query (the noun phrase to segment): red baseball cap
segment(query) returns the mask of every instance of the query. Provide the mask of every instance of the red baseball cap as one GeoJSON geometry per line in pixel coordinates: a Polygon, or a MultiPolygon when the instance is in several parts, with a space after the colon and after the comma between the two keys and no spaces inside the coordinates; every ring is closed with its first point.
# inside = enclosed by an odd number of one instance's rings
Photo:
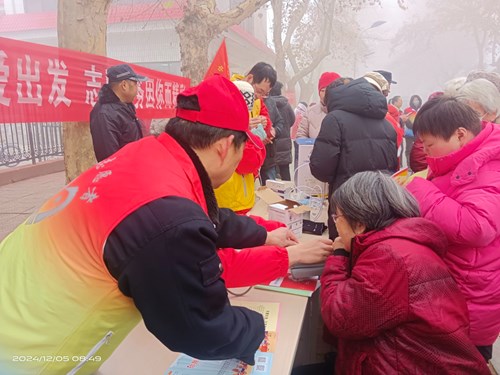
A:
{"type": "Polygon", "coordinates": [[[219,75],[215,75],[201,82],[199,85],[188,88],[177,96],[182,97],[197,96],[200,110],[194,110],[177,107],[176,112],[177,117],[193,122],[197,122],[214,127],[237,131],[248,132],[249,128],[249,113],[246,102],[239,90],[231,81],[224,77],[219,75]]]}

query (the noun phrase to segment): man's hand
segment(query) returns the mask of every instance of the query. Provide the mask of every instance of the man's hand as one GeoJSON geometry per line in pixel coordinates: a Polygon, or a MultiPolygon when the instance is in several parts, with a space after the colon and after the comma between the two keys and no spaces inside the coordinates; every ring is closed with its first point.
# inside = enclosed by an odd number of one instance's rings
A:
{"type": "Polygon", "coordinates": [[[298,263],[307,264],[311,264],[320,263],[326,260],[327,257],[332,254],[333,250],[333,241],[329,239],[323,238],[317,238],[317,239],[291,246],[287,248],[289,257],[289,265],[290,267],[298,263]]]}
{"type": "Polygon", "coordinates": [[[276,132],[274,128],[272,126],[270,130],[271,136],[267,138],[264,140],[264,144],[269,144],[273,143],[273,141],[275,138],[276,132]]]}
{"type": "Polygon", "coordinates": [[[260,115],[255,118],[258,118],[260,123],[262,124],[264,128],[267,126],[267,118],[265,116],[261,115],[260,115]]]}
{"type": "Polygon", "coordinates": [[[249,128],[251,129],[255,128],[260,124],[262,124],[262,122],[260,118],[262,116],[257,116],[259,117],[251,118],[250,117],[249,124],[249,128]]]}
{"type": "Polygon", "coordinates": [[[265,244],[266,245],[282,247],[288,247],[286,246],[297,245],[298,241],[294,233],[287,228],[279,228],[275,230],[267,233],[267,238],[265,244]]]}

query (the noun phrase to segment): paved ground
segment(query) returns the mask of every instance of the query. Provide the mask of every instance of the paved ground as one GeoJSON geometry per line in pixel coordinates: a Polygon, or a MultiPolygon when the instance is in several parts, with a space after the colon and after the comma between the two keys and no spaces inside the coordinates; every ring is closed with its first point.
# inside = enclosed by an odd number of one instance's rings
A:
{"type": "MultiPolygon", "coordinates": [[[[65,177],[64,172],[59,172],[22,181],[0,187],[0,240],[6,236],[16,227],[20,224],[44,202],[63,187],[65,183],[65,177]]],[[[500,338],[495,345],[493,363],[496,369],[500,369],[500,338]]]]}
{"type": "Polygon", "coordinates": [[[22,181],[7,185],[0,186],[0,240],[2,239],[20,224],[44,202],[64,186],[65,182],[65,177],[64,172],[59,172],[22,181]]]}

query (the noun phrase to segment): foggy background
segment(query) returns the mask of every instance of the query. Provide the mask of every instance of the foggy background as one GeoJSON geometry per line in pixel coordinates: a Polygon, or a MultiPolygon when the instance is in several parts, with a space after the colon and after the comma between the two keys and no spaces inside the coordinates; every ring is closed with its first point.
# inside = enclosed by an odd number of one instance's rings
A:
{"type": "Polygon", "coordinates": [[[355,54],[359,55],[355,64],[347,64],[327,58],[320,67],[320,71],[336,71],[343,76],[359,77],[368,71],[381,69],[391,71],[397,84],[392,85],[389,98],[398,95],[402,96],[405,108],[411,95],[418,94],[425,101],[432,92],[443,90],[444,83],[453,78],[466,75],[472,70],[498,71],[498,59],[500,55],[493,34],[500,32],[499,20],[500,8],[500,0],[406,0],[406,9],[401,9],[397,0],[381,0],[381,4],[364,7],[356,13],[356,20],[360,30],[359,37],[364,46],[355,54]],[[376,27],[371,26],[382,21],[386,22],[376,27]],[[478,41],[484,40],[484,44],[478,47],[478,41]],[[484,61],[480,63],[481,56],[484,61]]]}

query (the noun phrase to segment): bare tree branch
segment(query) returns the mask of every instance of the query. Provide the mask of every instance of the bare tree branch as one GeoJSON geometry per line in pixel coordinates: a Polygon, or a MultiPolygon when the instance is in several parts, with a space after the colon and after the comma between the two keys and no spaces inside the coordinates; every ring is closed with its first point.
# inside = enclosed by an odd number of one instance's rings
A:
{"type": "Polygon", "coordinates": [[[290,87],[294,87],[294,86],[298,81],[306,76],[314,70],[324,58],[331,54],[329,51],[323,51],[316,55],[315,57],[307,67],[303,69],[300,69],[297,63],[295,56],[290,56],[289,60],[295,72],[298,72],[290,79],[289,83],[290,87]]]}
{"type": "Polygon", "coordinates": [[[223,13],[217,13],[216,17],[212,18],[211,23],[216,24],[220,33],[233,25],[237,25],[250,16],[258,9],[270,0],[245,0],[235,8],[223,13]]]}
{"type": "Polygon", "coordinates": [[[298,9],[292,16],[290,20],[289,27],[288,25],[286,36],[283,45],[284,50],[287,51],[290,47],[290,45],[293,33],[295,32],[304,16],[308,8],[307,2],[303,1],[305,2],[302,2],[298,9]]]}
{"type": "Polygon", "coordinates": [[[320,42],[318,48],[311,53],[314,57],[305,68],[301,69],[300,68],[297,62],[296,56],[292,55],[293,54],[288,55],[291,64],[295,74],[290,80],[289,83],[290,87],[294,87],[297,82],[312,72],[321,62],[325,58],[331,54],[330,49],[330,45],[332,34],[332,21],[335,8],[335,1],[329,1],[326,5],[325,13],[321,16],[323,21],[319,29],[322,30],[320,42]]]}

